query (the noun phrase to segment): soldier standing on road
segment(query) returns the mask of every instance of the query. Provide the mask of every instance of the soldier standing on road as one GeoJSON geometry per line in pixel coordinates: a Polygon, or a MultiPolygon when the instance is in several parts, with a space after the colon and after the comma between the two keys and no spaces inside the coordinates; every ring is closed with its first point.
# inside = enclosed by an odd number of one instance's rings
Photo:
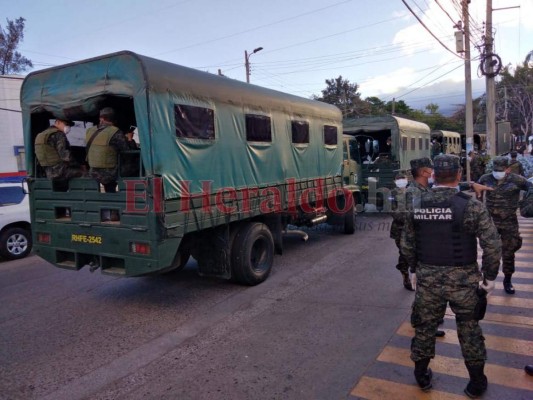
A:
{"type": "Polygon", "coordinates": [[[72,161],[70,151],[70,145],[66,135],[70,132],[70,128],[75,124],[73,122],[61,119],[56,119],[54,125],[37,135],[35,141],[35,154],[40,165],[44,168],[47,178],[52,180],[66,183],[70,178],[83,176],[80,168],[71,167],[72,161]]]}
{"type": "Polygon", "coordinates": [[[395,268],[399,270],[403,278],[403,285],[405,289],[413,291],[409,277],[409,266],[401,251],[400,244],[401,232],[403,228],[405,216],[405,209],[404,202],[406,189],[408,182],[407,175],[400,173],[396,175],[395,180],[396,189],[392,190],[392,216],[393,220],[391,224],[390,234],[390,238],[394,239],[399,252],[398,263],[395,268]]]}
{"type": "Polygon", "coordinates": [[[114,126],[115,118],[115,114],[113,109],[109,107],[105,107],[100,112],[100,118],[98,126],[90,127],[86,133],[86,142],[87,160],[89,164],[91,177],[104,186],[105,192],[113,194],[116,190],[118,170],[118,155],[120,152],[130,150],[124,134],[118,127],[114,126]]]}
{"type": "Polygon", "coordinates": [[[462,352],[470,378],[464,393],[473,398],[482,395],[487,387],[487,379],[484,373],[486,351],[479,320],[483,317],[476,310],[479,300],[477,293],[479,286],[489,293],[493,290],[498,271],[501,254],[501,241],[488,212],[483,204],[467,195],[458,192],[457,188],[462,173],[459,157],[450,155],[440,155],[434,159],[434,174],[436,185],[431,191],[422,194],[420,206],[408,212],[401,240],[402,250],[409,264],[412,275],[412,283],[416,290],[411,320],[416,332],[411,344],[411,358],[415,363],[414,375],[420,388],[425,391],[431,388],[432,373],[428,366],[435,353],[435,334],[439,320],[444,317],[448,303],[455,314],[458,336],[462,352]],[[477,263],[477,237],[483,251],[481,273],[477,263]]]}
{"type": "Polygon", "coordinates": [[[512,275],[515,271],[515,252],[521,248],[522,244],[517,217],[517,212],[520,194],[521,190],[527,191],[533,184],[523,177],[510,172],[508,160],[506,157],[495,157],[493,160],[493,172],[482,176],[478,182],[494,189],[494,190],[486,194],[486,205],[501,237],[502,245],[502,270],[504,274],[504,279],[503,283],[504,289],[507,294],[514,294],[515,290],[511,282],[512,275]]]}

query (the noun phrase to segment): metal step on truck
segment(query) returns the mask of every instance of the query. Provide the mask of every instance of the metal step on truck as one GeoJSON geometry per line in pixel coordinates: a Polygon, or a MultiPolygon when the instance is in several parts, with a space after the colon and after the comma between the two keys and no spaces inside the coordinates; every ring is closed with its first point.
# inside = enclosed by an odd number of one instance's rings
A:
{"type": "MultiPolygon", "coordinates": [[[[182,269],[191,255],[197,260],[199,274],[237,280],[241,284],[254,285],[266,280],[271,270],[275,253],[282,254],[284,232],[291,226],[311,226],[323,223],[336,224],[345,233],[354,233],[356,216],[353,193],[359,190],[356,184],[345,184],[341,112],[334,106],[267,89],[125,51],[30,73],[25,79],[21,91],[21,98],[34,246],[36,254],[58,267],[77,270],[87,265],[104,273],[131,277],[182,269]],[[116,192],[104,192],[102,186],[90,177],[71,178],[67,183],[47,179],[35,156],[35,138],[57,118],[73,121],[83,131],[99,123],[99,110],[111,107],[116,115],[116,126],[126,133],[129,126],[137,127],[140,149],[119,153],[116,192]]],[[[86,157],[83,140],[71,149],[73,161],[83,165],[86,157]]]]}

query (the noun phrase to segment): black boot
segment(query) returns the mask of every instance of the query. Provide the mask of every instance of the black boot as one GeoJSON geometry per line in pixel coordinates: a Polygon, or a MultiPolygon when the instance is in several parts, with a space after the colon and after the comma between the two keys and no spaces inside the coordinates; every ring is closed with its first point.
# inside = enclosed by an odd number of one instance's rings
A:
{"type": "Polygon", "coordinates": [[[515,294],[515,290],[511,282],[511,274],[506,274],[503,281],[503,285],[504,289],[507,294],[515,294]]]}
{"type": "Polygon", "coordinates": [[[469,374],[470,380],[467,386],[464,391],[467,396],[471,398],[477,398],[481,396],[487,389],[488,383],[487,378],[484,374],[484,363],[474,365],[466,364],[469,374]]]}
{"type": "Polygon", "coordinates": [[[417,382],[420,388],[425,392],[430,390],[432,386],[431,380],[432,378],[432,371],[428,366],[431,359],[428,358],[415,362],[415,366],[414,375],[417,382]]]}
{"type": "Polygon", "coordinates": [[[401,272],[403,279],[403,284],[404,288],[410,291],[414,291],[413,286],[412,288],[411,282],[409,278],[409,274],[406,272],[401,272]]]}

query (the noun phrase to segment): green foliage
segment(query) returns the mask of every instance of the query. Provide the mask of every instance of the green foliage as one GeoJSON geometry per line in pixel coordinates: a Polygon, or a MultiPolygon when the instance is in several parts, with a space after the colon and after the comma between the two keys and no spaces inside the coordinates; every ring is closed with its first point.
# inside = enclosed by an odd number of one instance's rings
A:
{"type": "Polygon", "coordinates": [[[369,113],[372,106],[362,100],[358,91],[358,86],[355,82],[353,84],[339,76],[338,78],[328,79],[325,81],[327,86],[322,92],[322,96],[313,96],[314,99],[337,106],[342,112],[344,118],[353,117],[360,115],[365,115],[369,113]]]}
{"type": "Polygon", "coordinates": [[[23,40],[24,36],[24,25],[25,19],[21,17],[14,21],[7,19],[7,28],[5,29],[0,26],[0,75],[23,72],[28,68],[34,67],[31,61],[20,54],[16,49],[23,40]]]}

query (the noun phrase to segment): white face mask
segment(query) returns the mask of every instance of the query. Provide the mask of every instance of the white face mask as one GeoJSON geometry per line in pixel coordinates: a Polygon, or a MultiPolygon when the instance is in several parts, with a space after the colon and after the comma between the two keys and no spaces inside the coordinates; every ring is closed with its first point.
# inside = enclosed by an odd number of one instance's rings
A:
{"type": "Polygon", "coordinates": [[[408,182],[408,180],[403,178],[395,181],[396,186],[399,188],[405,188],[407,186],[408,182]]]}
{"type": "Polygon", "coordinates": [[[433,175],[429,177],[428,180],[428,184],[432,184],[434,183],[434,179],[433,175]]]}
{"type": "Polygon", "coordinates": [[[492,173],[493,177],[497,180],[501,180],[502,179],[505,177],[506,173],[505,171],[493,171],[492,173]]]}
{"type": "Polygon", "coordinates": [[[64,129],[63,130],[64,133],[67,134],[70,132],[71,128],[70,126],[65,125],[64,129]]]}

